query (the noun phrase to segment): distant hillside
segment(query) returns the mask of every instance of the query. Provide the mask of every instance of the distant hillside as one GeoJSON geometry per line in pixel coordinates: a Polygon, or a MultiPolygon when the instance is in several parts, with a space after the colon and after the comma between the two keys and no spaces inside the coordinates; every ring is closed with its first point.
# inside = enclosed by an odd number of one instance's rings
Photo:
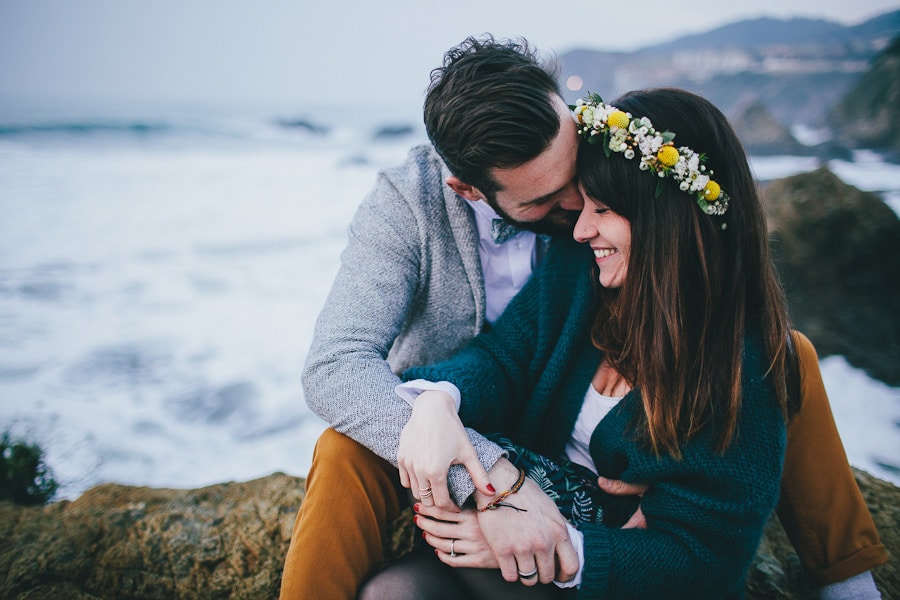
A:
{"type": "MultiPolygon", "coordinates": [[[[631,89],[661,86],[674,86],[694,91],[710,99],[734,121],[741,121],[749,111],[757,121],[762,110],[768,122],[781,125],[787,134],[774,137],[787,140],[792,126],[825,127],[832,108],[871,70],[874,61],[900,32],[900,13],[899,9],[852,26],[816,19],[781,20],[764,18],[733,23],[702,34],[692,35],[629,53],[575,49],[560,55],[561,80],[567,101],[572,101],[588,91],[595,92],[610,100],[631,89]]],[[[778,147],[767,144],[763,152],[778,152],[778,147]]]]}
{"type": "Polygon", "coordinates": [[[872,148],[889,152],[894,159],[900,157],[900,36],[898,36],[887,50],[878,57],[872,67],[831,111],[830,119],[843,142],[852,147],[872,148]]]}

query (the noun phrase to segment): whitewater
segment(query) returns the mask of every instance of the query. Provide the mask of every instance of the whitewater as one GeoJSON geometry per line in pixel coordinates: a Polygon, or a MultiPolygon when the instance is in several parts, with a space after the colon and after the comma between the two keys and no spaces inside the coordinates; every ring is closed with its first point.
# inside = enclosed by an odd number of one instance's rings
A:
{"type": "MultiPolygon", "coordinates": [[[[301,113],[305,121],[288,128],[277,121],[298,116],[286,110],[223,110],[171,108],[137,111],[97,105],[80,107],[0,102],[0,430],[41,445],[61,487],[59,498],[72,498],[102,481],[161,487],[196,487],[224,481],[245,480],[278,471],[304,476],[309,468],[314,442],[326,425],[306,408],[299,379],[315,321],[337,269],[350,218],[381,168],[402,162],[408,148],[425,140],[420,124],[389,115],[359,115],[359,124],[311,110],[301,113]]],[[[827,357],[821,365],[837,422],[851,464],[900,485],[900,390],[874,380],[839,357],[827,357]]],[[[861,152],[853,162],[831,161],[828,166],[846,182],[877,193],[900,212],[900,168],[861,152]]],[[[816,160],[798,157],[752,158],[754,173],[763,180],[817,168],[816,160]]]]}

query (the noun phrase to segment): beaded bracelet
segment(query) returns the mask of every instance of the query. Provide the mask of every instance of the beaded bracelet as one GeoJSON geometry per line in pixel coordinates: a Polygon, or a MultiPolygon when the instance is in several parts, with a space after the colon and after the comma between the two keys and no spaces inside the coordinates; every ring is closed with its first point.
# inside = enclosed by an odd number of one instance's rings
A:
{"type": "Polygon", "coordinates": [[[512,486],[507,490],[501,493],[494,499],[483,507],[478,509],[478,512],[484,512],[488,510],[494,510],[501,507],[510,507],[522,512],[526,512],[526,510],[507,504],[502,504],[503,500],[519,491],[524,483],[525,479],[525,472],[522,468],[518,468],[519,474],[518,478],[512,486]]]}

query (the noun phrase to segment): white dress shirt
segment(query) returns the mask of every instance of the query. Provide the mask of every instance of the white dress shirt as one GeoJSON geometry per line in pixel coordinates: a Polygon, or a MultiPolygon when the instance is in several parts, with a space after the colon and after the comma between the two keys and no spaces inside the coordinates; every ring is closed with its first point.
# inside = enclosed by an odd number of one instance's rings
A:
{"type": "Polygon", "coordinates": [[[522,231],[502,244],[498,244],[493,241],[491,233],[491,220],[501,218],[485,201],[467,202],[475,217],[479,238],[478,250],[482,268],[486,303],[486,320],[493,324],[511,300],[521,289],[529,279],[537,262],[537,253],[538,237],[534,232],[522,231]]]}

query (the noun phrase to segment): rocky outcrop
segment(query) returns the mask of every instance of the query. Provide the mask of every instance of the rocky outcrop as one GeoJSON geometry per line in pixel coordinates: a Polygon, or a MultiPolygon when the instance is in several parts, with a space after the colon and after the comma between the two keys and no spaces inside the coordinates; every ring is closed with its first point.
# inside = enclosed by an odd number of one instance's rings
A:
{"type": "Polygon", "coordinates": [[[810,337],[821,356],[836,354],[844,355],[850,364],[893,386],[900,385],[900,237],[900,219],[879,197],[846,184],[825,168],[779,180],[765,187],[764,194],[774,252],[788,298],[789,307],[796,326],[810,337]]]}
{"type": "Polygon", "coordinates": [[[793,136],[787,126],[776,120],[762,103],[757,101],[738,113],[736,117],[732,118],[732,123],[747,152],[753,155],[778,154],[788,154],[801,155],[807,153],[808,149],[802,146],[793,136]]]}
{"type": "Polygon", "coordinates": [[[0,502],[0,598],[93,600],[98,599],[247,598],[277,598],[280,573],[297,509],[303,497],[303,479],[276,474],[247,483],[226,483],[195,490],[156,489],[107,484],[90,489],[75,501],[60,501],[44,507],[24,507],[0,502]]]}
{"type": "Polygon", "coordinates": [[[900,35],[891,44],[874,62],[871,68],[834,108],[830,115],[830,121],[845,142],[854,147],[870,148],[885,151],[893,158],[900,159],[900,35]]]}
{"type": "MultiPolygon", "coordinates": [[[[209,598],[254,599],[277,597],[283,563],[297,509],[303,498],[303,479],[282,474],[275,474],[249,482],[219,484],[195,490],[156,489],[108,484],[91,489],[75,501],[62,501],[43,507],[24,507],[0,502],[0,599],[57,600],[209,598]]],[[[808,598],[811,593],[801,578],[798,560],[776,519],[771,520],[749,576],[748,598],[808,598]]],[[[900,556],[900,488],[857,471],[856,477],[885,544],[894,557],[900,556]]],[[[876,582],[886,598],[900,597],[900,571],[896,560],[875,570],[876,582]]],[[[408,548],[412,539],[411,513],[398,519],[394,538],[388,542],[390,554],[396,555],[408,548]]]]}

